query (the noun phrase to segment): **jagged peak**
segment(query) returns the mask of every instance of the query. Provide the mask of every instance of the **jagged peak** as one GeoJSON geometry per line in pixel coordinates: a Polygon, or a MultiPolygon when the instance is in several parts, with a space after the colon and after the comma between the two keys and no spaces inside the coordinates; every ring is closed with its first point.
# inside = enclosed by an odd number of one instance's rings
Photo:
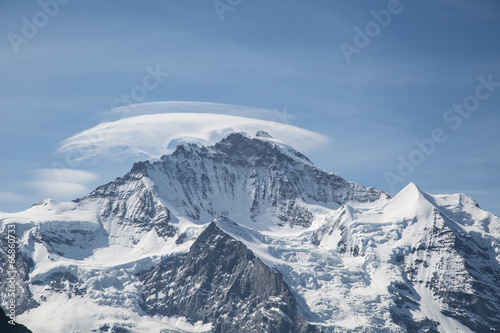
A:
{"type": "Polygon", "coordinates": [[[423,191],[421,189],[419,186],[412,182],[410,182],[407,186],[402,189],[395,197],[395,198],[398,196],[417,196],[421,195],[423,191]]]}
{"type": "Polygon", "coordinates": [[[348,204],[346,204],[342,207],[342,211],[344,212],[346,218],[350,220],[353,220],[354,218],[354,211],[353,207],[348,204]]]}
{"type": "Polygon", "coordinates": [[[388,201],[387,205],[385,206],[385,210],[397,211],[404,212],[408,212],[405,215],[413,216],[418,213],[419,214],[427,214],[435,208],[436,208],[436,204],[432,196],[424,191],[414,183],[409,183],[406,187],[401,190],[395,197],[388,201]]]}
{"type": "Polygon", "coordinates": [[[37,207],[47,207],[48,209],[52,209],[52,208],[61,204],[62,203],[54,199],[48,198],[46,199],[44,199],[33,204],[30,208],[37,207]]]}
{"type": "Polygon", "coordinates": [[[429,203],[436,207],[446,207],[450,206],[463,207],[473,207],[481,209],[476,201],[471,197],[466,194],[462,193],[448,194],[432,195],[424,191],[417,185],[413,183],[409,183],[406,187],[401,190],[392,200],[406,201],[408,204],[412,202],[416,202],[420,200],[424,200],[429,203]]]}
{"type": "Polygon", "coordinates": [[[246,226],[240,224],[226,217],[219,216],[209,224],[214,224],[225,233],[231,236],[231,237],[240,239],[246,246],[250,241],[250,243],[255,242],[255,240],[260,238],[260,234],[251,229],[246,226]]]}
{"type": "Polygon", "coordinates": [[[130,172],[133,173],[145,173],[147,170],[151,165],[152,164],[148,161],[141,161],[139,162],[135,162],[130,172]]]}
{"type": "Polygon", "coordinates": [[[255,136],[258,137],[266,138],[270,138],[272,139],[273,137],[265,131],[261,130],[257,132],[255,136]]]}
{"type": "Polygon", "coordinates": [[[245,133],[232,133],[224,139],[212,147],[219,151],[245,156],[245,157],[254,156],[260,157],[280,154],[296,162],[311,164],[313,163],[304,155],[282,141],[272,138],[270,135],[263,131],[259,131],[260,135],[252,136],[245,133]]]}
{"type": "Polygon", "coordinates": [[[182,144],[177,146],[176,150],[170,155],[165,155],[160,158],[160,162],[168,160],[169,156],[189,156],[192,154],[202,154],[209,153],[229,155],[235,158],[243,158],[247,160],[252,157],[257,159],[281,156],[287,158],[289,162],[313,164],[307,157],[290,146],[279,140],[275,139],[266,132],[261,130],[255,136],[244,132],[235,132],[231,133],[216,144],[207,147],[191,143],[182,144]]]}

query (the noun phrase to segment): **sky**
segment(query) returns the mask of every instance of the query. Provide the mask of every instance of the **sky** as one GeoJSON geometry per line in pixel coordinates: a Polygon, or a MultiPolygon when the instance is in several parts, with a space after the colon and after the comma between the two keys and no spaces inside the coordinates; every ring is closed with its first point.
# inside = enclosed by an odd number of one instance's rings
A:
{"type": "Polygon", "coordinates": [[[428,193],[467,193],[484,209],[500,214],[500,2],[496,0],[391,0],[387,1],[279,0],[149,0],[145,1],[9,0],[0,1],[0,212],[22,211],[41,199],[70,200],[87,194],[94,188],[128,172],[134,161],[153,158],[172,151],[177,143],[190,141],[208,145],[233,130],[251,131],[261,126],[307,155],[319,167],[366,186],[376,186],[394,195],[412,181],[428,193]]]}

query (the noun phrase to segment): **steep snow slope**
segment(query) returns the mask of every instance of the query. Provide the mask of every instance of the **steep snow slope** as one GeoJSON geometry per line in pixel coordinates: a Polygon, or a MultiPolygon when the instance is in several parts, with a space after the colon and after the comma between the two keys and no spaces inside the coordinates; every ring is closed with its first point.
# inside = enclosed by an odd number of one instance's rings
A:
{"type": "MultiPolygon", "coordinates": [[[[184,145],[158,161],[136,163],[128,174],[96,189],[86,197],[67,203],[45,200],[22,212],[14,214],[0,213],[0,229],[4,232],[13,225],[19,242],[15,265],[20,274],[17,292],[17,320],[35,332],[158,332],[162,331],[195,332],[234,330],[234,322],[245,318],[246,328],[276,332],[298,331],[345,332],[377,331],[396,332],[438,331],[443,332],[494,332],[500,329],[500,220],[492,214],[481,210],[475,201],[465,195],[429,195],[411,183],[392,200],[381,190],[364,187],[317,168],[303,154],[261,132],[255,137],[234,133],[212,147],[184,145]],[[172,299],[183,300],[182,307],[172,303],[172,299]],[[266,289],[258,285],[275,286],[266,289]]],[[[6,272],[2,270],[0,276],[2,282],[1,305],[6,306],[6,272]]],[[[0,249],[2,263],[8,260],[8,244],[4,241],[0,249]]]]}

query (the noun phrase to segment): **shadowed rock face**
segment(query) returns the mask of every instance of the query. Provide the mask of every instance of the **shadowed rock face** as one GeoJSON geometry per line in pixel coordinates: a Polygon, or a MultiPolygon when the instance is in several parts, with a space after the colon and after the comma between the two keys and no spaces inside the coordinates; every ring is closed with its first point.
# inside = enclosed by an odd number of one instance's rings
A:
{"type": "Polygon", "coordinates": [[[181,256],[168,258],[152,270],[141,274],[139,278],[144,284],[143,290],[145,301],[145,310],[152,315],[158,314],[168,316],[183,316],[194,322],[212,323],[214,332],[260,332],[264,331],[275,332],[315,332],[315,328],[307,323],[297,312],[297,304],[289,288],[282,278],[281,274],[268,267],[241,243],[222,231],[215,223],[211,223],[195,242],[188,253],[181,256]]]}
{"type": "Polygon", "coordinates": [[[10,322],[9,324],[10,319],[11,318],[7,317],[3,309],[0,306],[0,332],[5,333],[33,333],[23,325],[17,324],[15,321],[13,326],[10,322]]]}
{"type": "Polygon", "coordinates": [[[74,200],[77,203],[82,207],[89,204],[95,203],[100,209],[99,215],[102,220],[136,227],[139,231],[146,231],[154,228],[158,234],[163,237],[173,237],[176,231],[169,223],[171,220],[171,214],[169,210],[158,201],[153,190],[147,186],[144,180],[147,176],[145,172],[148,162],[139,162],[134,164],[132,170],[123,177],[117,179],[107,184],[100,186],[86,197],[74,200]]]}
{"type": "Polygon", "coordinates": [[[7,295],[12,292],[12,286],[15,286],[16,314],[17,316],[32,308],[38,306],[37,302],[33,300],[31,292],[28,285],[28,274],[34,265],[33,261],[20,253],[18,249],[19,244],[16,243],[15,261],[13,264],[13,269],[7,270],[5,263],[9,263],[8,242],[5,237],[0,237],[0,262],[2,266],[0,270],[0,301],[2,302],[2,306],[6,306],[7,295]]]}
{"type": "MultiPolygon", "coordinates": [[[[410,309],[419,304],[417,294],[413,288],[419,285],[423,285],[431,291],[434,297],[442,301],[441,313],[457,320],[475,332],[500,332],[500,305],[498,301],[500,297],[500,265],[490,257],[492,250],[481,246],[479,242],[459,229],[456,223],[449,218],[446,213],[435,209],[432,224],[428,226],[429,232],[428,237],[421,239],[418,247],[412,248],[406,257],[402,260],[401,267],[406,274],[407,279],[405,284],[395,285],[391,291],[397,298],[397,308],[393,313],[396,322],[409,324],[404,317],[405,309],[410,309]]],[[[429,322],[413,322],[413,328],[417,324],[429,326],[429,322]]],[[[436,323],[430,326],[437,327],[436,323]]]]}

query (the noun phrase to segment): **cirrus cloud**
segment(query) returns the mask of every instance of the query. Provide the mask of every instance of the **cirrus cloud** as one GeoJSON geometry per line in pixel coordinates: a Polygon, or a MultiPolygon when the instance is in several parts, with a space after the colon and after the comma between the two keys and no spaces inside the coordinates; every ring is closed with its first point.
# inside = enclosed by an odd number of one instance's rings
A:
{"type": "Polygon", "coordinates": [[[85,185],[70,182],[39,180],[34,181],[30,181],[30,186],[37,191],[44,197],[50,198],[54,198],[58,200],[70,200],[77,196],[88,194],[89,190],[85,185]]]}
{"type": "Polygon", "coordinates": [[[48,197],[59,200],[67,200],[74,199],[75,196],[86,195],[89,191],[87,185],[94,182],[99,179],[98,175],[88,171],[75,169],[61,168],[53,168],[51,169],[38,169],[33,171],[34,180],[28,181],[27,183],[28,187],[40,194],[41,197],[48,197]]]}
{"type": "Polygon", "coordinates": [[[39,169],[34,171],[36,178],[45,180],[46,181],[62,182],[84,184],[93,182],[99,178],[98,175],[88,171],[75,169],[61,168],[54,168],[50,169],[39,169]]]}

